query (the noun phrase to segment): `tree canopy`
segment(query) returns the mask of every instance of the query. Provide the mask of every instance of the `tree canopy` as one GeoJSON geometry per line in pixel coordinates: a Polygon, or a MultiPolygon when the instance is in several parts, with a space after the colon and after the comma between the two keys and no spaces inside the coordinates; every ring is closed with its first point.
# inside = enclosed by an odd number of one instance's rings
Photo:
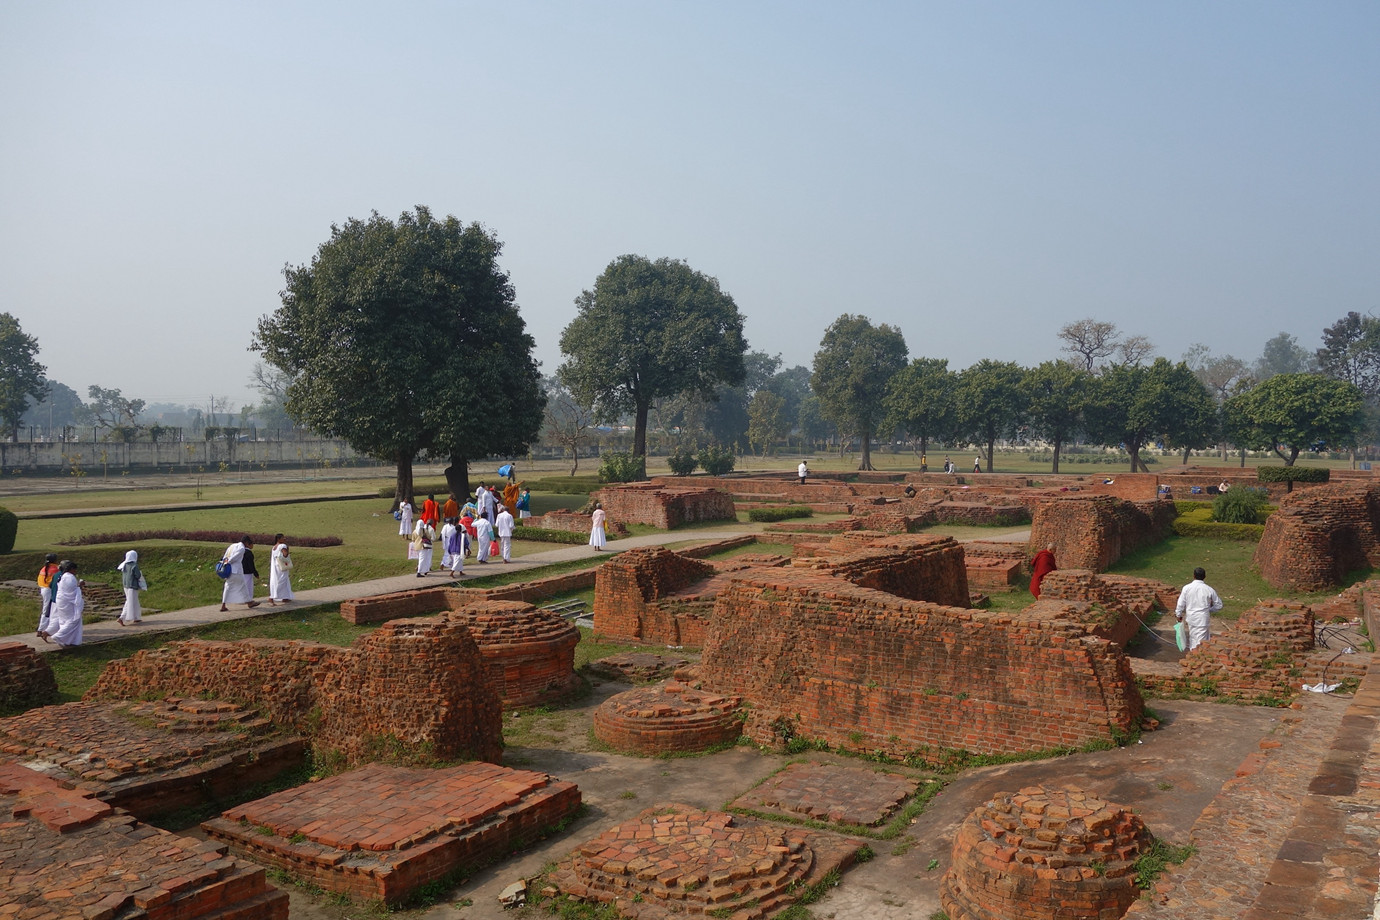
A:
{"type": "Polygon", "coordinates": [[[1353,384],[1367,397],[1374,398],[1380,395],[1380,320],[1351,311],[1322,332],[1323,346],[1316,351],[1316,359],[1320,371],[1327,376],[1353,384]]]}
{"type": "Polygon", "coordinates": [[[1066,361],[1046,361],[1026,374],[1027,405],[1026,416],[1029,421],[1031,435],[1048,440],[1053,447],[1052,472],[1058,473],[1062,447],[1078,430],[1094,379],[1085,371],[1066,361]]]}
{"type": "Polygon", "coordinates": [[[900,429],[917,442],[922,458],[927,452],[929,439],[944,439],[952,434],[956,426],[955,401],[956,375],[949,371],[947,359],[922,357],[914,359],[892,378],[885,401],[888,428],[900,429]]]}
{"type": "Polygon", "coordinates": [[[331,232],[307,266],[287,266],[279,310],[261,319],[251,347],[290,378],[285,391],[287,412],[312,429],[344,439],[360,452],[396,463],[398,472],[395,500],[412,497],[412,460],[423,451],[450,458],[447,480],[456,493],[469,492],[468,460],[494,455],[511,456],[522,453],[539,432],[544,404],[530,335],[526,334],[508,275],[497,266],[502,243],[478,223],[464,224],[451,215],[440,221],[420,205],[394,222],[374,212],[368,220],[351,219],[331,232]]]}
{"type": "Polygon", "coordinates": [[[1316,357],[1297,344],[1297,337],[1285,332],[1281,332],[1265,343],[1261,357],[1257,359],[1252,368],[1253,376],[1258,380],[1264,380],[1277,374],[1313,372],[1316,368],[1316,357]]]}
{"type": "Polygon", "coordinates": [[[1227,402],[1226,413],[1230,432],[1237,442],[1249,448],[1273,450],[1292,467],[1301,451],[1311,449],[1352,447],[1365,422],[1362,392],[1352,383],[1315,374],[1300,373],[1275,375],[1252,389],[1234,396],[1227,402]]]}
{"type": "Polygon", "coordinates": [[[871,440],[884,413],[884,401],[891,378],[905,366],[908,350],[900,330],[885,323],[875,327],[867,316],[843,314],[826,331],[814,358],[811,385],[820,402],[823,413],[844,432],[858,436],[861,442],[861,470],[873,470],[870,456],[871,440]]]}
{"type": "Polygon", "coordinates": [[[1130,456],[1132,471],[1149,470],[1140,457],[1141,449],[1159,439],[1174,445],[1206,446],[1213,432],[1215,412],[1211,398],[1204,386],[1184,362],[1173,363],[1161,356],[1148,366],[1110,365],[1099,378],[1087,406],[1085,417],[1090,433],[1107,446],[1123,445],[1130,456]]]}
{"type": "Polygon", "coordinates": [[[647,413],[655,400],[689,393],[713,401],[719,385],[738,386],[745,380],[743,318],[731,296],[721,290],[716,279],[693,269],[683,261],[665,258],[654,261],[638,255],[623,255],[612,261],[596,280],[593,289],[583,291],[575,301],[579,315],[561,332],[560,347],[567,360],[559,367],[558,376],[580,402],[593,407],[598,418],[612,422],[626,412],[634,415],[633,456],[646,456],[647,413]]]}
{"type": "Polygon", "coordinates": [[[0,313],[0,419],[10,440],[17,440],[19,424],[31,400],[36,403],[44,399],[48,392],[48,385],[45,378],[46,368],[37,361],[39,346],[35,338],[23,332],[17,319],[9,313],[0,313]]]}
{"type": "Polygon", "coordinates": [[[985,446],[987,472],[992,472],[995,440],[1012,433],[1026,406],[1025,369],[1016,363],[982,359],[959,373],[956,391],[956,407],[959,431],[974,442],[985,446]]]}

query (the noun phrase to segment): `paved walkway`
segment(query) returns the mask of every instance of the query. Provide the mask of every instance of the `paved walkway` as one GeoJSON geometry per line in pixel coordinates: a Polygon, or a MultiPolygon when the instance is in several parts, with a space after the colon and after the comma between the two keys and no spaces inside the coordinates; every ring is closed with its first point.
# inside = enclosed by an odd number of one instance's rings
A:
{"type": "MultiPolygon", "coordinates": [[[[598,554],[585,545],[569,545],[516,557],[507,566],[497,561],[482,566],[470,559],[461,579],[452,578],[448,572],[433,571],[427,579],[417,579],[415,572],[362,582],[349,583],[295,592],[295,600],[284,606],[269,606],[265,596],[260,596],[261,606],[251,609],[238,604],[223,613],[217,604],[147,615],[137,627],[123,627],[113,620],[87,624],[83,631],[84,644],[93,644],[125,638],[134,633],[165,632],[188,629],[207,624],[270,615],[287,610],[302,610],[351,599],[414,590],[420,585],[437,586],[460,583],[477,578],[599,556],[611,557],[626,549],[689,542],[708,542],[759,532],[760,526],[740,526],[733,529],[671,531],[610,541],[608,553],[598,554]]],[[[30,633],[0,638],[0,642],[20,642],[40,651],[58,651],[57,647],[30,633]]]]}

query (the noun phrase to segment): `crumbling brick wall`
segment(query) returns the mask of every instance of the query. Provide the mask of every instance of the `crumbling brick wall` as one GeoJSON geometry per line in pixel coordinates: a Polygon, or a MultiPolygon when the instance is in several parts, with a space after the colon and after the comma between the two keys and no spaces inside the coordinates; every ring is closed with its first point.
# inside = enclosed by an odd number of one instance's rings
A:
{"type": "Polygon", "coordinates": [[[1130,502],[1107,496],[1082,494],[1041,502],[1034,510],[1031,530],[1030,547],[1041,548],[1053,543],[1060,567],[1104,571],[1119,559],[1133,550],[1160,542],[1169,535],[1176,510],[1170,501],[1130,502]]]}
{"type": "Polygon", "coordinates": [[[538,610],[523,601],[482,600],[468,602],[440,616],[448,622],[461,624],[468,628],[488,667],[488,679],[498,694],[505,709],[535,706],[566,696],[581,684],[574,670],[574,650],[580,639],[579,629],[556,614],[538,610]]]}
{"type": "Polygon", "coordinates": [[[1161,583],[1146,579],[1096,574],[1088,570],[1062,569],[1048,574],[1042,583],[1041,601],[1079,601],[1100,608],[1106,614],[1093,617],[1073,616],[1069,618],[1089,623],[1096,633],[1124,648],[1140,629],[1146,618],[1154,612],[1172,607],[1177,598],[1177,590],[1161,583]]]}
{"type": "Polygon", "coordinates": [[[306,734],[319,754],[337,753],[353,764],[378,759],[391,737],[409,744],[421,756],[440,759],[474,758],[497,762],[501,756],[501,705],[480,652],[466,625],[435,618],[390,621],[346,648],[301,641],[250,639],[231,642],[190,640],[136,653],[132,658],[110,662],[85,699],[139,699],[149,693],[210,696],[254,707],[270,720],[306,734]]]}
{"type": "Polygon", "coordinates": [[[744,733],[758,743],[779,744],[793,734],[853,750],[938,759],[953,748],[982,753],[1033,751],[1105,741],[1140,724],[1144,707],[1127,660],[1119,648],[1074,624],[911,601],[852,585],[827,575],[798,569],[768,569],[738,575],[719,596],[699,672],[706,690],[742,697],[751,709],[744,733]]]}
{"type": "MultiPolygon", "coordinates": [[[[526,527],[589,534],[592,525],[590,515],[568,510],[559,509],[518,521],[519,528],[514,535],[520,540],[523,536],[521,527],[526,527]]],[[[624,522],[615,520],[606,520],[605,529],[608,535],[625,536],[628,532],[624,522]]]]}
{"type": "Polygon", "coordinates": [[[684,524],[702,521],[736,520],[736,511],[732,497],[726,492],[709,488],[660,488],[644,485],[604,488],[591,496],[601,503],[609,519],[624,523],[640,523],[664,529],[674,529],[684,524]]]}
{"type": "Polygon", "coordinates": [[[951,537],[932,535],[902,535],[890,536],[874,533],[843,534],[831,541],[827,552],[797,560],[795,566],[829,573],[854,584],[909,599],[962,608],[970,606],[969,589],[962,545],[951,537]]]}
{"type": "Polygon", "coordinates": [[[674,553],[663,546],[628,550],[600,567],[596,577],[593,616],[595,632],[603,636],[677,645],[701,645],[708,606],[701,604],[679,608],[658,603],[691,585],[715,574],[714,565],[674,553]]]}
{"type": "Polygon", "coordinates": [[[1296,591],[1312,591],[1339,584],[1349,571],[1380,565],[1380,487],[1367,484],[1343,483],[1317,487],[1285,497],[1267,520],[1253,559],[1264,579],[1277,589],[1296,591]]]}
{"type": "Polygon", "coordinates": [[[42,655],[21,642],[2,642],[0,646],[0,711],[25,709],[49,704],[56,699],[57,687],[53,671],[42,655]]]}

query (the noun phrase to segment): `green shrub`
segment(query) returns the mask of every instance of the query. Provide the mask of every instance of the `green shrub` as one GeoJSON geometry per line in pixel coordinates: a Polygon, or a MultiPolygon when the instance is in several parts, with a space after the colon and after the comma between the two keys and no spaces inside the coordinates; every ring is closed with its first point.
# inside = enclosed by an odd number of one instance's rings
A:
{"type": "Polygon", "coordinates": [[[621,483],[637,481],[645,479],[645,457],[634,455],[628,452],[609,452],[602,456],[598,475],[601,483],[621,483]]]}
{"type": "MultiPolygon", "coordinates": [[[[584,533],[541,528],[520,525],[515,528],[514,539],[572,545],[582,545],[588,543],[589,535],[584,533]]],[[[618,538],[615,534],[609,533],[605,536],[610,540],[618,538]]]]}
{"type": "Polygon", "coordinates": [[[1268,494],[1265,490],[1238,486],[1216,496],[1212,503],[1212,520],[1219,523],[1240,524],[1257,524],[1262,522],[1261,508],[1268,502],[1268,494]]]}
{"type": "Polygon", "coordinates": [[[9,554],[13,549],[17,537],[18,519],[14,513],[4,508],[0,508],[0,555],[9,554]]]}
{"type": "Polygon", "coordinates": [[[1291,484],[1295,482],[1321,483],[1330,481],[1330,470],[1326,468],[1270,466],[1262,466],[1257,468],[1257,477],[1259,482],[1287,482],[1291,484]]]}
{"type": "Polygon", "coordinates": [[[1201,537],[1242,541],[1258,541],[1264,532],[1264,524],[1236,524],[1215,522],[1211,520],[1211,510],[1204,506],[1180,514],[1171,525],[1175,534],[1182,536],[1201,537]]]}
{"type": "Polygon", "coordinates": [[[701,449],[698,456],[698,464],[707,473],[714,476],[723,475],[733,470],[736,463],[736,457],[731,449],[714,445],[710,445],[701,449]]]}
{"type": "Polygon", "coordinates": [[[687,448],[683,446],[678,446],[667,456],[667,464],[673,474],[677,476],[688,476],[696,469],[699,464],[694,454],[687,448]]]}
{"type": "Polygon", "coordinates": [[[525,482],[526,486],[534,492],[543,492],[557,494],[588,494],[599,487],[599,481],[596,474],[589,475],[548,477],[525,482]]]}
{"type": "Polygon", "coordinates": [[[811,507],[800,505],[795,506],[777,506],[751,509],[747,513],[748,520],[754,522],[771,522],[791,519],[811,517],[813,513],[811,507]]]}

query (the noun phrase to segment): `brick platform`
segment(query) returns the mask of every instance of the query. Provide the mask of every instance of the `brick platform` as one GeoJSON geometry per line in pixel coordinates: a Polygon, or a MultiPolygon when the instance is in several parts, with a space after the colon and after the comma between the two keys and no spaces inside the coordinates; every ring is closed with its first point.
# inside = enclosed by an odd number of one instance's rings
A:
{"type": "Polygon", "coordinates": [[[731,494],[711,488],[686,488],[683,483],[672,487],[665,487],[649,483],[604,488],[592,494],[591,498],[601,503],[609,519],[620,522],[645,524],[662,529],[673,529],[688,523],[707,521],[736,520],[736,511],[731,494]]]}
{"type": "Polygon", "coordinates": [[[488,668],[489,681],[506,709],[535,706],[565,697],[582,685],[574,670],[574,650],[580,639],[579,628],[557,615],[518,601],[474,601],[442,614],[440,619],[465,626],[475,641],[488,668]]]}
{"type": "Polygon", "coordinates": [[[577,786],[543,774],[480,763],[442,769],[413,769],[375,764],[234,808],[201,826],[208,834],[258,863],[282,869],[337,893],[396,905],[416,889],[454,871],[493,861],[535,840],[576,811],[582,800],[577,786]]]}
{"type": "Polygon", "coordinates": [[[731,803],[731,808],[773,812],[822,821],[867,826],[878,826],[888,819],[917,788],[919,782],[902,775],[860,768],[813,762],[792,764],[731,803]]]}
{"type": "Polygon", "coordinates": [[[666,684],[639,688],[614,695],[601,704],[593,718],[593,732],[600,741],[620,751],[649,755],[664,753],[701,751],[733,741],[741,734],[740,699],[696,690],[678,681],[671,681],[666,684]]]}
{"type": "Polygon", "coordinates": [[[646,683],[660,680],[671,677],[676,670],[690,664],[687,659],[650,653],[635,652],[615,655],[591,662],[587,667],[591,673],[612,680],[637,683],[646,683]]]}
{"type": "Polygon", "coordinates": [[[951,920],[1113,920],[1123,914],[1140,893],[1134,883],[1135,861],[1152,840],[1141,819],[1127,810],[1078,790],[1048,790],[1039,786],[1022,789],[1019,793],[1000,795],[976,809],[960,827],[954,842],[951,867],[942,882],[940,901],[951,920]]]}
{"type": "Polygon", "coordinates": [[[720,812],[705,812],[682,804],[652,808],[581,845],[569,861],[561,864],[549,878],[553,889],[582,900],[613,903],[621,916],[633,920],[662,920],[675,916],[710,916],[746,920],[768,917],[793,902],[802,888],[852,864],[862,841],[798,828],[780,828],[764,822],[720,812]]]}
{"type": "Polygon", "coordinates": [[[496,762],[501,756],[501,705],[486,664],[467,626],[435,618],[389,621],[345,648],[310,642],[256,639],[227,642],[193,640],[177,642],[108,664],[86,700],[135,699],[151,694],[212,697],[253,707],[271,721],[305,734],[321,758],[342,757],[346,763],[366,763],[399,745],[420,760],[474,758],[496,762]]]}
{"type": "Polygon", "coordinates": [[[767,569],[738,575],[718,598],[714,625],[699,668],[705,689],[742,698],[750,707],[744,735],[759,743],[778,746],[794,735],[854,751],[938,760],[951,748],[986,753],[1042,750],[1104,741],[1139,726],[1144,707],[1124,652],[1077,623],[1016,614],[968,610],[908,600],[849,584],[841,579],[798,569],[767,569]]]}
{"type": "Polygon", "coordinates": [[[1345,483],[1315,487],[1280,499],[1279,509],[1267,519],[1264,532],[1253,557],[1264,579],[1276,588],[1297,591],[1312,591],[1339,584],[1348,572],[1380,564],[1380,485],[1345,483]]]}
{"type": "Polygon", "coordinates": [[[25,709],[48,704],[56,698],[57,686],[53,672],[43,655],[20,642],[0,642],[0,711],[25,709]]]}
{"type": "Polygon", "coordinates": [[[595,585],[595,596],[592,612],[595,632],[602,636],[676,646],[703,644],[713,599],[697,593],[680,597],[677,604],[660,603],[715,575],[717,571],[713,565],[671,551],[663,547],[628,550],[599,568],[595,585]]]}
{"type": "Polygon", "coordinates": [[[228,702],[171,698],[155,702],[83,702],[40,708],[0,721],[0,756],[21,760],[30,767],[76,787],[79,791],[145,819],[224,798],[303,764],[307,746],[300,736],[277,730],[255,712],[228,702]]]}
{"type": "Polygon", "coordinates": [[[1124,555],[1141,547],[1161,542],[1169,535],[1176,510],[1172,502],[1159,500],[1132,502],[1104,495],[1076,495],[1039,503],[1034,510],[1029,546],[1042,547],[1053,544],[1061,568],[1086,569],[1102,573],[1124,555]]]}
{"type": "Polygon", "coordinates": [[[226,846],[175,835],[140,823],[135,818],[93,798],[89,792],[69,788],[51,778],[13,763],[0,764],[0,873],[0,916],[39,920],[201,920],[287,920],[288,896],[266,884],[264,869],[246,866],[226,856],[226,846]]]}

